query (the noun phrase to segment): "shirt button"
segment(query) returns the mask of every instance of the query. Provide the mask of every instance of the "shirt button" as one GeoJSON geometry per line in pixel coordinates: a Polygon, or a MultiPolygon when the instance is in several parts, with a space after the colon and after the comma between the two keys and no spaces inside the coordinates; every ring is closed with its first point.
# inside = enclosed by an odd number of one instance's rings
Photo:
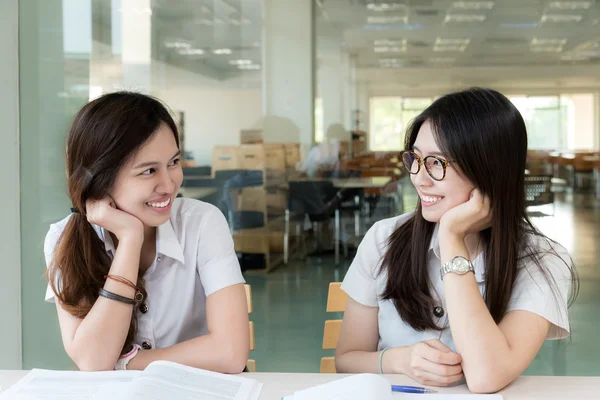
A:
{"type": "Polygon", "coordinates": [[[445,313],[443,308],[439,306],[436,306],[433,311],[433,313],[436,317],[440,318],[444,316],[445,313]]]}
{"type": "Polygon", "coordinates": [[[149,310],[149,308],[147,304],[145,303],[140,306],[140,310],[142,314],[146,314],[149,310]]]}
{"type": "Polygon", "coordinates": [[[158,262],[162,261],[162,256],[158,256],[157,259],[157,261],[160,261],[158,262]]]}
{"type": "Polygon", "coordinates": [[[142,348],[146,350],[150,350],[152,348],[151,344],[147,341],[144,341],[142,344],[142,348]]]}

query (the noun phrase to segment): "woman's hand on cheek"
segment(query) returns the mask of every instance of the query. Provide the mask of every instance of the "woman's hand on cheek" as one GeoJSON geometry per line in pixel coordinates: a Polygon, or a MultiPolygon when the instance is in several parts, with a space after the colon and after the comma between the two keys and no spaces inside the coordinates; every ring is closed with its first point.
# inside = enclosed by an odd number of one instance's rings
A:
{"type": "Polygon", "coordinates": [[[100,226],[116,235],[119,240],[123,240],[127,238],[141,239],[143,242],[144,232],[144,226],[141,220],[130,214],[117,208],[115,203],[109,195],[100,200],[86,200],[86,214],[88,222],[100,226]]]}
{"type": "Polygon", "coordinates": [[[440,221],[440,231],[446,232],[455,235],[464,239],[467,234],[479,232],[491,226],[492,214],[490,199],[482,194],[479,189],[474,189],[470,194],[469,200],[445,212],[440,221]]]}

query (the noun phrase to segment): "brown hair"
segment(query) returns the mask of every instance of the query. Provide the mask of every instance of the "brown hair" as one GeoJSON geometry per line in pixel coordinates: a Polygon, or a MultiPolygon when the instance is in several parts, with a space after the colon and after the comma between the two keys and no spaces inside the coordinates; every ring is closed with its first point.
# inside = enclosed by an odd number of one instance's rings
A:
{"type": "MultiPolygon", "coordinates": [[[[484,301],[495,322],[499,323],[504,316],[523,260],[530,260],[537,266],[557,297],[557,284],[541,263],[542,257],[549,253],[553,256],[560,257],[554,249],[553,242],[534,227],[526,213],[524,185],[524,179],[527,145],[527,131],[522,116],[513,104],[501,93],[489,89],[473,88],[467,90],[446,95],[438,99],[413,120],[406,133],[405,148],[412,149],[422,124],[429,120],[437,144],[459,169],[461,173],[490,198],[492,211],[492,227],[481,232],[486,267],[484,301]],[[547,241],[549,250],[540,249],[529,240],[532,236],[547,241]]],[[[428,251],[436,224],[423,219],[420,202],[413,216],[389,237],[380,272],[387,271],[387,282],[382,298],[393,302],[401,318],[414,329],[418,331],[442,329],[435,324],[432,312],[434,306],[427,267],[428,251]]],[[[578,279],[571,260],[562,260],[572,279],[570,303],[574,300],[578,292],[578,279]]]]}
{"type": "MultiPolygon", "coordinates": [[[[66,150],[66,165],[68,192],[73,205],[79,212],[72,214],[57,243],[47,274],[52,289],[64,309],[77,318],[85,318],[97,299],[99,289],[103,286],[112,262],[106,251],[104,244],[84,214],[87,199],[100,200],[109,194],[121,168],[143,144],[152,137],[163,122],[171,129],[179,146],[177,126],[166,107],[157,99],[143,94],[127,92],[116,92],[101,96],[85,105],[76,115],[68,135],[66,150]]],[[[130,347],[136,332],[137,318],[134,310],[123,352],[130,347]]],[[[143,279],[139,276],[137,285],[146,297],[143,279]]]]}

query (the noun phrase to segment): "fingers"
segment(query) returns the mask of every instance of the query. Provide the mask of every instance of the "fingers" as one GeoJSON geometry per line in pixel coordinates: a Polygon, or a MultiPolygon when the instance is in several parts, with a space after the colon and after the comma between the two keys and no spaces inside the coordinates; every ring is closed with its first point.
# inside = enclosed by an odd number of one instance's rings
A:
{"type": "Polygon", "coordinates": [[[461,373],[456,375],[448,376],[439,376],[435,374],[425,371],[420,371],[415,375],[415,379],[420,383],[425,385],[434,386],[447,386],[457,382],[463,379],[464,375],[461,373]]]}
{"type": "Polygon", "coordinates": [[[437,348],[431,346],[427,343],[422,343],[425,345],[419,349],[419,355],[423,358],[429,361],[437,364],[454,365],[460,364],[462,360],[460,356],[457,353],[438,350],[437,348]]]}
{"type": "Polygon", "coordinates": [[[427,340],[423,342],[427,344],[427,345],[443,352],[450,353],[452,352],[452,350],[442,342],[440,340],[436,339],[430,339],[432,340],[427,340]]]}
{"type": "Polygon", "coordinates": [[[456,376],[462,374],[463,370],[461,364],[454,365],[450,365],[440,364],[434,363],[425,359],[420,359],[417,368],[429,372],[438,376],[443,377],[456,376]]]}
{"type": "Polygon", "coordinates": [[[100,200],[87,199],[86,204],[86,215],[89,223],[96,223],[104,218],[106,213],[106,209],[111,206],[111,200],[108,198],[104,198],[100,200]]]}

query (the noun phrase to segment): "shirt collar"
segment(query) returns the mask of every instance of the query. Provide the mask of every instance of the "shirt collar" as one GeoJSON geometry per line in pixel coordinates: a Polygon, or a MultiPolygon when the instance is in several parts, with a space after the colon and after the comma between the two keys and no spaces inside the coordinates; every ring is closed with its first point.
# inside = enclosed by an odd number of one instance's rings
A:
{"type": "Polygon", "coordinates": [[[183,250],[179,241],[176,236],[170,220],[157,227],[156,249],[157,253],[161,254],[181,262],[181,263],[185,263],[183,250]]]}
{"type": "MultiPolygon", "coordinates": [[[[170,220],[157,227],[156,248],[156,252],[163,255],[184,263],[185,262],[183,250],[175,234],[170,220]]],[[[105,245],[105,250],[114,256],[115,248],[111,235],[104,229],[98,226],[94,225],[94,227],[98,235],[103,241],[105,245]]]]}
{"type": "MultiPolygon", "coordinates": [[[[477,283],[483,283],[485,280],[485,273],[484,256],[483,251],[472,261],[476,279],[477,283]]],[[[432,237],[430,242],[429,251],[434,253],[434,254],[441,262],[439,243],[439,224],[436,224],[432,237]]]]}

